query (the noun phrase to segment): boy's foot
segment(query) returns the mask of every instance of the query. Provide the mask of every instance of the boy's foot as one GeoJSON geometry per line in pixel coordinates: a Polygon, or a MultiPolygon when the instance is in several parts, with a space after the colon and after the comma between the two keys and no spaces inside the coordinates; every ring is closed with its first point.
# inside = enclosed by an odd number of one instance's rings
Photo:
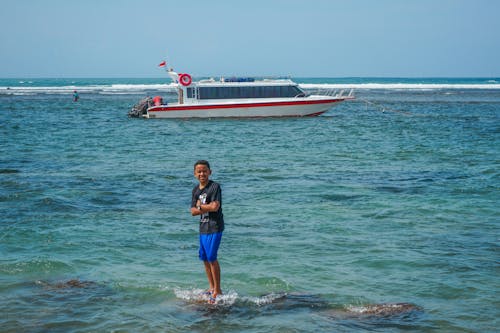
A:
{"type": "Polygon", "coordinates": [[[210,304],[216,304],[217,302],[217,297],[220,295],[222,295],[222,292],[221,291],[217,292],[213,291],[211,295],[208,302],[210,304]]]}
{"type": "Polygon", "coordinates": [[[213,291],[209,289],[207,290],[203,292],[202,291],[202,295],[207,296],[211,296],[213,293],[213,291]]]}

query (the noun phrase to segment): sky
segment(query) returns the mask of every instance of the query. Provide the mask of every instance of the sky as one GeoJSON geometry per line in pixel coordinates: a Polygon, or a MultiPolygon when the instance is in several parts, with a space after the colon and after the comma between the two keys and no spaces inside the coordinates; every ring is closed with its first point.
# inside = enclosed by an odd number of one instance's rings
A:
{"type": "Polygon", "coordinates": [[[157,67],[163,59],[178,72],[185,72],[197,76],[240,75],[289,75],[293,77],[500,77],[500,0],[231,0],[0,0],[0,78],[64,78],[73,77],[120,78],[162,77],[166,74],[157,67]]]}

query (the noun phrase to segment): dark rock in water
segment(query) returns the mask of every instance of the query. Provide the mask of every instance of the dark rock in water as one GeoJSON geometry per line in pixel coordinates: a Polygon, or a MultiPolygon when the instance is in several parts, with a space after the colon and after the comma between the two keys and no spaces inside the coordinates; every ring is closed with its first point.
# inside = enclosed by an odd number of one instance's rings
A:
{"type": "Polygon", "coordinates": [[[320,295],[284,293],[264,295],[260,299],[269,298],[269,301],[264,303],[262,307],[268,310],[289,310],[301,308],[308,308],[312,310],[320,312],[327,315],[339,318],[356,318],[371,317],[384,318],[411,315],[422,311],[422,308],[410,303],[390,303],[372,304],[356,306],[350,306],[342,308],[333,308],[332,304],[325,300],[320,295]]]}
{"type": "Polygon", "coordinates": [[[97,283],[90,281],[82,281],[78,279],[69,279],[71,280],[57,282],[53,283],[40,281],[39,284],[43,285],[45,288],[52,289],[60,289],[81,288],[87,288],[94,287],[98,284],[97,283]]]}
{"type": "Polygon", "coordinates": [[[11,174],[20,173],[20,171],[16,169],[0,169],[0,174],[11,174]]]}
{"type": "Polygon", "coordinates": [[[84,288],[95,285],[96,284],[90,281],[81,281],[77,279],[72,279],[67,281],[56,284],[57,287],[60,288],[84,288]]]}
{"type": "Polygon", "coordinates": [[[419,311],[422,309],[417,306],[409,303],[385,303],[381,304],[371,304],[363,306],[352,306],[348,308],[348,312],[354,315],[369,316],[378,316],[383,317],[399,315],[414,311],[419,311]]]}
{"type": "Polygon", "coordinates": [[[272,296],[272,301],[267,306],[274,309],[284,310],[285,309],[287,310],[300,308],[321,309],[328,308],[328,303],[318,295],[306,294],[287,293],[278,294],[264,295],[261,297],[272,296]]]}

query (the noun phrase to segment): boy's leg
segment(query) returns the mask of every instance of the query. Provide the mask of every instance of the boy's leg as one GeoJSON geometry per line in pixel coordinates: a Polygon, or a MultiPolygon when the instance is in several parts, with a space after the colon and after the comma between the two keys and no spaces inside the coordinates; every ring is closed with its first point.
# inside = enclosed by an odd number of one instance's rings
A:
{"type": "Polygon", "coordinates": [[[222,293],[220,285],[220,266],[217,260],[214,261],[209,263],[212,276],[213,285],[212,294],[213,298],[215,298],[222,293]]]}
{"type": "Polygon", "coordinates": [[[207,262],[209,261],[204,261],[205,270],[209,284],[209,289],[210,293],[213,293],[215,289],[215,284],[213,276],[212,267],[211,263],[207,262]]]}
{"type": "Polygon", "coordinates": [[[220,284],[220,266],[217,260],[217,254],[218,250],[221,240],[222,236],[222,232],[218,233],[204,235],[200,235],[200,257],[204,262],[206,274],[208,279],[213,299],[218,295],[222,294],[220,284]]]}
{"type": "Polygon", "coordinates": [[[202,260],[204,264],[206,274],[209,284],[209,291],[211,295],[214,289],[213,275],[212,277],[211,267],[208,261],[207,254],[207,235],[204,235],[200,234],[199,238],[200,242],[199,255],[200,260],[202,260]]]}

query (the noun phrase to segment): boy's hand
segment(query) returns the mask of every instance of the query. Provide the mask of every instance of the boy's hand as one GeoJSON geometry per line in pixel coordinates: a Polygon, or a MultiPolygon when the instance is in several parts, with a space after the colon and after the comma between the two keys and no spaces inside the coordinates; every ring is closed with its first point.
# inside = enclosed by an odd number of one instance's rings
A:
{"type": "Polygon", "coordinates": [[[197,207],[201,207],[200,206],[198,202],[197,205],[195,207],[191,207],[191,212],[192,216],[200,215],[202,214],[202,210],[197,207]]]}
{"type": "Polygon", "coordinates": [[[200,200],[197,200],[196,205],[196,206],[191,208],[191,212],[193,216],[208,212],[214,212],[218,210],[221,204],[217,201],[213,201],[208,204],[204,204],[204,206],[202,210],[201,207],[202,204],[200,200]]]}

